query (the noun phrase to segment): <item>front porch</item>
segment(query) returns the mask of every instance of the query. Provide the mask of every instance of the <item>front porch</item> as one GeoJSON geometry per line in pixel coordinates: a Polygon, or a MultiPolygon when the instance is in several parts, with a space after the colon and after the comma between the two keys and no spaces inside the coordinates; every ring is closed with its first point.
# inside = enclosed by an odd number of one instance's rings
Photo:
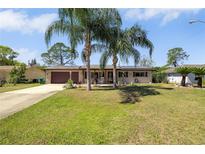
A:
{"type": "MultiPolygon", "coordinates": [[[[111,70],[91,70],[91,84],[112,84],[113,82],[113,71],[111,70]]],[[[83,72],[83,83],[87,83],[87,73],[84,69],[83,72]]]]}

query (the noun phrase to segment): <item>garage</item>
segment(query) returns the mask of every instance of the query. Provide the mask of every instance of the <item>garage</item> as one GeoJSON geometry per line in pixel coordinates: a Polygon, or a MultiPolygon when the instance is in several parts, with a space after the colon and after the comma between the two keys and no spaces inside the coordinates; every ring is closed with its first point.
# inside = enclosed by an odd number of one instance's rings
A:
{"type": "Polygon", "coordinates": [[[79,83],[79,72],[72,72],[71,75],[71,79],[72,79],[74,83],[79,83]]]}
{"type": "Polygon", "coordinates": [[[65,83],[69,80],[67,79],[70,79],[70,73],[68,72],[51,72],[51,83],[65,83]]]}

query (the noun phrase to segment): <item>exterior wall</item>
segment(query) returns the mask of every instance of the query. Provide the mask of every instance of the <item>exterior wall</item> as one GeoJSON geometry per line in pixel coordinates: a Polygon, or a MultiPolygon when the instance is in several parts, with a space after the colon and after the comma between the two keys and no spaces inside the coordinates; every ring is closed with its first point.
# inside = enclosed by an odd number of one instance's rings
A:
{"type": "MultiPolygon", "coordinates": [[[[182,79],[182,78],[181,74],[175,73],[169,73],[167,77],[167,79],[169,83],[173,83],[180,84],[182,79]]],[[[195,75],[193,73],[189,73],[186,78],[186,84],[193,84],[197,83],[197,80],[195,80],[195,75]]]]}
{"type": "MultiPolygon", "coordinates": [[[[41,78],[45,78],[45,72],[42,70],[36,67],[30,67],[26,69],[25,75],[26,79],[28,79],[30,81],[34,79],[41,78]]],[[[0,66],[0,80],[7,80],[8,82],[9,78],[9,74],[11,71],[13,67],[14,66],[0,66]]]]}
{"type": "MultiPolygon", "coordinates": [[[[127,78],[124,78],[126,83],[135,83],[137,81],[139,83],[148,83],[152,82],[152,73],[149,69],[149,71],[128,71],[124,70],[129,73],[127,78]],[[147,77],[133,77],[133,72],[147,72],[147,77]]],[[[70,75],[73,72],[79,72],[79,82],[84,83],[88,82],[86,81],[88,80],[84,78],[84,72],[85,74],[86,70],[75,70],[61,69],[58,69],[54,70],[46,70],[46,83],[51,83],[51,72],[70,72],[70,75]]],[[[95,69],[91,69],[91,73],[94,72],[104,72],[104,77],[102,77],[98,80],[99,82],[97,83],[111,83],[108,78],[108,72],[112,71],[112,69],[108,70],[110,69],[103,70],[103,71],[95,69]]],[[[119,83],[119,84],[123,83],[123,78],[119,78],[118,76],[118,72],[120,72],[120,70],[117,70],[117,79],[119,83]]],[[[95,83],[95,79],[93,78],[91,78],[91,83],[93,84],[95,83]]]]}
{"type": "Polygon", "coordinates": [[[32,81],[34,79],[40,78],[44,78],[45,80],[45,71],[42,70],[36,67],[31,67],[27,69],[25,73],[26,79],[29,79],[27,80],[32,81]]]}
{"type": "Polygon", "coordinates": [[[1,69],[0,67],[0,80],[9,80],[9,74],[12,68],[5,69],[1,69]]]}
{"type": "Polygon", "coordinates": [[[152,72],[150,71],[124,71],[124,72],[128,72],[128,77],[124,77],[124,80],[123,78],[118,76],[118,72],[122,72],[123,71],[118,70],[120,71],[117,71],[117,79],[119,84],[123,83],[123,79],[126,83],[137,83],[135,82],[142,83],[148,83],[152,82],[152,72]],[[147,72],[147,77],[133,77],[133,72],[147,72]]]}
{"type": "Polygon", "coordinates": [[[83,71],[81,70],[65,70],[67,69],[63,70],[57,69],[59,70],[46,70],[46,74],[45,72],[46,76],[45,74],[46,82],[47,84],[51,83],[51,72],[70,72],[70,76],[71,78],[71,73],[74,72],[79,72],[79,82],[81,82],[82,84],[83,80],[83,71]]]}

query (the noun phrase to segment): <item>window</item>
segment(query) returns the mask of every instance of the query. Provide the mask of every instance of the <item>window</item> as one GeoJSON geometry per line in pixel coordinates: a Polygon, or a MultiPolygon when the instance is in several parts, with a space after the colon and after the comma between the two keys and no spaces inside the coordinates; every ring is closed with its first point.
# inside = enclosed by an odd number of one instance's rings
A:
{"type": "Polygon", "coordinates": [[[146,72],[133,72],[133,77],[147,77],[148,75],[148,73],[146,72]]]}
{"type": "Polygon", "coordinates": [[[139,72],[133,72],[133,77],[139,77],[140,76],[139,72]]]}
{"type": "Polygon", "coordinates": [[[128,72],[118,72],[118,77],[128,77],[128,72]]]}

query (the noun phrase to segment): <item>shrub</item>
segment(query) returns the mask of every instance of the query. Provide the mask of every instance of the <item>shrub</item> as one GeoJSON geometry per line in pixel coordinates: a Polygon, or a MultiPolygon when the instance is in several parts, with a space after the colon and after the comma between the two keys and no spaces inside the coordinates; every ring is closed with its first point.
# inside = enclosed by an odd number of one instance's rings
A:
{"type": "Polygon", "coordinates": [[[41,83],[39,84],[45,84],[45,82],[46,82],[44,78],[41,78],[39,82],[41,83]]]}
{"type": "Polygon", "coordinates": [[[165,71],[168,69],[166,64],[165,66],[159,67],[155,67],[154,70],[155,70],[152,75],[152,82],[155,83],[168,83],[167,79],[167,75],[165,71]]]}
{"type": "Polygon", "coordinates": [[[66,89],[70,89],[74,88],[73,81],[74,80],[69,79],[66,84],[65,87],[66,89]]]}
{"type": "Polygon", "coordinates": [[[167,83],[167,78],[166,73],[162,72],[154,72],[152,76],[152,82],[155,83],[167,83]]]}
{"type": "Polygon", "coordinates": [[[26,65],[25,64],[21,64],[18,66],[13,66],[15,67],[11,70],[10,75],[10,82],[14,84],[14,85],[18,83],[24,83],[25,81],[25,77],[26,65]]]}
{"type": "Polygon", "coordinates": [[[6,84],[6,80],[0,80],[0,87],[2,87],[6,84]]]}
{"type": "Polygon", "coordinates": [[[45,79],[43,78],[36,78],[38,79],[34,79],[33,78],[32,83],[36,83],[45,84],[45,79]]]}
{"type": "Polygon", "coordinates": [[[192,69],[192,74],[193,72],[196,76],[196,79],[198,80],[197,84],[199,88],[200,86],[202,89],[203,83],[203,77],[205,74],[205,67],[197,68],[199,67],[195,67],[193,68],[192,69]]]}
{"type": "Polygon", "coordinates": [[[18,80],[17,69],[15,67],[11,70],[10,75],[10,77],[9,82],[14,84],[15,86],[17,84],[18,80]]]}

